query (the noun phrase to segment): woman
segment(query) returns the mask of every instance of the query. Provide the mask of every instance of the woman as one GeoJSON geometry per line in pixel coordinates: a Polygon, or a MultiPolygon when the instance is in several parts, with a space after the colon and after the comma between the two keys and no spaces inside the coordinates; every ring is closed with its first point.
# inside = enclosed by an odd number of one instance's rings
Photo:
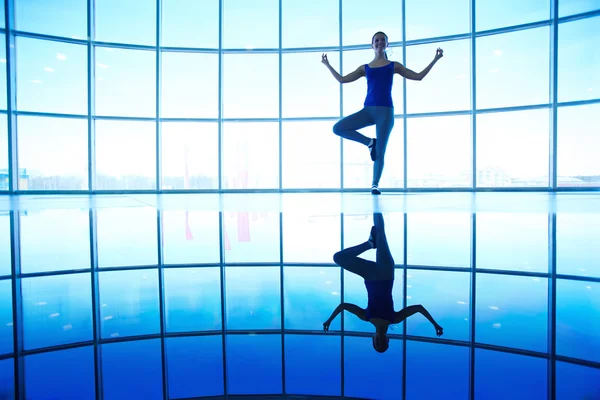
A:
{"type": "Polygon", "coordinates": [[[326,65],[337,81],[341,83],[349,83],[355,81],[364,76],[366,77],[368,87],[363,109],[342,119],[334,125],[333,130],[335,134],[343,138],[364,144],[369,149],[371,158],[374,162],[373,175],[371,193],[377,195],[381,193],[378,186],[383,170],[385,152],[390,133],[394,125],[394,108],[391,93],[394,74],[398,74],[407,79],[420,81],[427,75],[433,66],[443,55],[443,50],[438,48],[433,61],[422,71],[418,73],[404,67],[401,63],[388,60],[386,50],[388,43],[387,34],[378,31],[372,38],[372,47],[375,53],[374,59],[368,64],[361,65],[354,71],[343,77],[330,66],[326,54],[322,54],[322,63],[326,65]],[[371,139],[361,134],[356,130],[376,124],[376,138],[371,139]]]}
{"type": "Polygon", "coordinates": [[[327,332],[331,323],[342,310],[349,311],[362,320],[372,323],[376,327],[376,332],[372,339],[375,350],[381,353],[385,352],[389,346],[389,339],[387,335],[388,327],[393,324],[397,324],[416,313],[420,313],[428,319],[434,327],[438,336],[443,335],[443,329],[422,305],[415,305],[409,306],[397,312],[394,311],[392,292],[394,281],[395,264],[389,249],[385,233],[382,213],[374,213],[374,225],[371,230],[371,234],[368,241],[353,247],[340,251],[334,255],[334,262],[349,272],[359,275],[365,280],[365,284],[368,294],[368,304],[366,310],[349,303],[343,303],[338,306],[323,325],[325,332],[327,332]],[[370,249],[376,249],[376,262],[365,260],[357,256],[370,249]]]}

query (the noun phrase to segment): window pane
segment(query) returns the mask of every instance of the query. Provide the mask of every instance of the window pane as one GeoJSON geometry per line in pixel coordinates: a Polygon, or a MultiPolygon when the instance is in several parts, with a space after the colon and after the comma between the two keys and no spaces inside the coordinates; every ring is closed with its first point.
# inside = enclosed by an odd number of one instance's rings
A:
{"type": "MultiPolygon", "coordinates": [[[[327,117],[340,115],[340,85],[320,61],[321,53],[313,52],[306,52],[302,53],[286,53],[282,55],[282,114],[284,118],[301,117],[327,117]],[[299,79],[299,77],[310,77],[310,79],[299,79]]],[[[328,53],[328,58],[332,66],[339,72],[339,52],[333,51],[328,53]]]]}
{"type": "Polygon", "coordinates": [[[5,4],[2,2],[0,2],[0,28],[5,28],[5,4]]]}
{"type": "Polygon", "coordinates": [[[307,47],[338,46],[340,42],[339,33],[339,0],[286,0],[282,2],[282,48],[307,47]],[[319,27],[319,29],[307,29],[308,26],[319,27]]]}
{"type": "Polygon", "coordinates": [[[143,398],[149,400],[162,399],[162,373],[161,342],[159,338],[148,340],[132,341],[120,343],[103,344],[101,348],[102,354],[102,380],[103,394],[105,399],[143,398]],[[127,371],[136,373],[123,373],[127,371]]]}
{"type": "Polygon", "coordinates": [[[152,46],[156,44],[156,0],[128,0],[126,3],[119,0],[95,0],[95,40],[106,42],[126,43],[152,46]]]}
{"type": "Polygon", "coordinates": [[[600,363],[600,283],[595,282],[575,281],[558,279],[557,283],[556,318],[556,353],[559,355],[587,360],[600,363]]]}
{"type": "Polygon", "coordinates": [[[87,38],[87,0],[67,0],[45,1],[17,0],[15,3],[15,9],[16,29],[22,31],[40,33],[50,35],[69,37],[75,39],[83,39],[87,38]]]}
{"type": "Polygon", "coordinates": [[[0,213],[0,276],[9,275],[11,274],[11,237],[10,216],[9,212],[5,211],[0,213]]]}
{"type": "Polygon", "coordinates": [[[218,123],[191,122],[162,122],[161,138],[162,142],[162,190],[178,189],[218,189],[218,123]]]}
{"type": "MultiPolygon", "coordinates": [[[[470,328],[469,316],[470,281],[470,274],[465,272],[428,271],[423,270],[407,270],[407,305],[413,305],[420,304],[424,306],[444,329],[444,339],[468,341],[470,328]]],[[[407,334],[412,335],[436,338],[436,331],[432,324],[422,315],[415,315],[407,320],[407,334]]]]}
{"type": "Polygon", "coordinates": [[[24,348],[28,350],[51,346],[55,346],[80,342],[93,339],[91,277],[89,273],[27,278],[21,280],[22,289],[24,344],[24,348]]]}
{"type": "Polygon", "coordinates": [[[260,329],[279,329],[281,325],[280,288],[280,269],[276,267],[225,267],[226,289],[226,307],[227,329],[241,329],[245,330],[260,329]]]}
{"type": "Polygon", "coordinates": [[[471,137],[470,116],[456,116],[420,118],[411,118],[407,120],[408,161],[407,169],[408,177],[408,187],[428,187],[432,188],[447,187],[471,187],[471,154],[472,144],[471,137]]]}
{"type": "Polygon", "coordinates": [[[295,213],[288,213],[283,215],[282,233],[284,262],[303,263],[320,263],[333,264],[333,254],[340,250],[341,227],[340,214],[320,214],[297,210],[295,213]]]}
{"type": "Polygon", "coordinates": [[[547,104],[549,100],[550,32],[549,26],[495,35],[480,37],[476,39],[476,61],[477,109],[528,105],[535,104],[547,104]],[[529,65],[528,73],[523,73],[521,65],[529,65]]]}
{"type": "Polygon", "coordinates": [[[248,49],[261,48],[278,48],[279,44],[279,11],[278,0],[256,0],[249,2],[246,0],[223,0],[223,48],[244,48],[248,49]]]}
{"type": "Polygon", "coordinates": [[[577,14],[590,11],[594,11],[600,9],[600,0],[559,0],[559,17],[570,15],[577,14]]]}
{"type": "Polygon", "coordinates": [[[584,214],[562,213],[557,213],[556,244],[557,273],[567,275],[600,277],[600,249],[597,244],[600,239],[600,215],[590,213],[584,214]]]}
{"type": "Polygon", "coordinates": [[[0,355],[5,354],[13,353],[14,349],[13,344],[13,326],[12,303],[12,283],[10,279],[0,281],[0,355]]]}
{"type": "Polygon", "coordinates": [[[476,119],[477,127],[477,187],[548,187],[550,132],[550,117],[548,109],[533,110],[504,113],[479,114],[476,119]]]}
{"type": "MultiPolygon", "coordinates": [[[[0,393],[7,399],[14,399],[15,390],[14,389],[14,359],[7,359],[3,360],[0,360],[0,393]]],[[[4,26],[4,24],[1,25],[4,26]]]]}
{"type": "MultiPolygon", "coordinates": [[[[6,47],[6,39],[5,34],[0,34],[0,110],[7,110],[7,81],[6,74],[7,70],[6,47]]],[[[2,28],[4,25],[4,19],[2,19],[2,28]]],[[[4,6],[4,3],[1,4],[4,6]]],[[[0,157],[2,157],[1,153],[0,157]]],[[[4,116],[1,117],[5,118],[4,116]]]]}
{"type": "Polygon", "coordinates": [[[87,114],[88,110],[87,91],[87,46],[20,37],[16,37],[17,95],[17,110],[24,111],[76,114],[87,114]]]}
{"type": "Polygon", "coordinates": [[[101,331],[102,338],[110,338],[160,333],[158,279],[158,273],[156,269],[142,270],[103,272],[99,274],[99,284],[101,331]]]}
{"type": "Polygon", "coordinates": [[[145,208],[131,207],[113,208],[97,209],[97,240],[98,262],[99,267],[135,266],[144,265],[156,265],[158,261],[157,240],[157,210],[151,207],[145,208]]]}
{"type": "Polygon", "coordinates": [[[220,263],[219,234],[219,212],[206,212],[174,210],[165,210],[161,212],[162,241],[164,264],[187,264],[220,263]]]}
{"type": "Polygon", "coordinates": [[[174,1],[163,1],[161,7],[161,36],[162,46],[179,47],[214,48],[218,48],[219,34],[219,0],[206,0],[202,1],[194,0],[180,0],[174,1]]]}
{"type": "Polygon", "coordinates": [[[407,47],[406,67],[416,72],[420,72],[428,66],[434,58],[437,48],[441,47],[446,55],[452,56],[442,58],[422,81],[407,80],[407,113],[418,113],[466,110],[470,108],[470,40],[453,41],[407,47]],[[444,86],[444,90],[439,89],[444,86]]]}
{"type": "Polygon", "coordinates": [[[216,267],[209,268],[170,268],[164,270],[165,302],[165,312],[167,332],[187,332],[213,330],[221,330],[221,303],[220,268],[216,267]]]}
{"type": "MultiPolygon", "coordinates": [[[[343,247],[345,248],[365,242],[369,237],[371,229],[375,222],[375,215],[371,214],[355,214],[347,212],[344,213],[343,238],[343,247]]],[[[383,213],[383,216],[387,241],[396,266],[401,266],[404,262],[404,214],[399,212],[393,212],[391,213],[383,213]]],[[[361,255],[361,258],[372,261],[376,261],[376,251],[367,251],[361,255]]]]}
{"type": "Polygon", "coordinates": [[[76,399],[95,399],[94,350],[93,346],[87,346],[65,350],[61,350],[26,356],[24,361],[25,369],[25,388],[28,399],[44,399],[51,398],[76,399]]]}
{"type": "Polygon", "coordinates": [[[19,179],[19,190],[88,190],[88,130],[87,119],[70,119],[46,117],[17,116],[18,129],[18,160],[20,170],[25,170],[27,179],[19,179]]]}
{"type": "MultiPolygon", "coordinates": [[[[9,187],[9,175],[8,171],[9,163],[8,157],[9,157],[8,147],[9,145],[8,140],[7,117],[6,115],[0,114],[0,191],[8,191],[9,187]]],[[[0,275],[2,275],[2,256],[0,256],[0,275]]],[[[2,229],[0,226],[0,231],[2,229]]]]}
{"type": "Polygon", "coordinates": [[[558,135],[557,185],[563,187],[600,187],[600,164],[598,160],[596,151],[600,146],[600,136],[597,128],[600,121],[600,104],[572,107],[562,107],[558,109],[558,135]]]}
{"type": "Polygon", "coordinates": [[[336,396],[341,395],[341,337],[337,336],[291,335],[286,335],[284,340],[285,346],[285,373],[286,393],[305,395],[336,396]]]}
{"type": "Polygon", "coordinates": [[[333,133],[332,129],[334,122],[330,121],[299,121],[297,122],[283,122],[282,127],[282,187],[286,189],[295,188],[340,188],[340,138],[333,133]]]}
{"type": "Polygon", "coordinates": [[[218,118],[218,54],[212,54],[168,52],[162,52],[162,91],[161,116],[167,118],[218,118]]]}
{"type": "Polygon", "coordinates": [[[95,133],[96,167],[96,190],[131,190],[156,189],[156,123],[147,121],[111,121],[97,120],[95,133]]]}
{"type": "Polygon", "coordinates": [[[224,396],[222,335],[209,336],[166,338],[166,343],[169,395],[171,399],[195,398],[207,396],[224,396]],[[190,379],[190,377],[201,377],[201,379],[190,379]]]}
{"type": "Polygon", "coordinates": [[[396,0],[383,0],[378,2],[376,6],[365,6],[364,2],[360,0],[344,0],[342,11],[343,23],[342,27],[343,33],[342,41],[344,46],[362,44],[370,44],[373,36],[378,31],[383,31],[388,37],[389,42],[398,42],[402,41],[402,3],[396,0]]]}
{"type": "Polygon", "coordinates": [[[275,212],[223,212],[223,235],[224,259],[225,263],[276,262],[280,262],[280,214],[275,212]]]}
{"type": "Polygon", "coordinates": [[[437,0],[425,2],[418,0],[406,0],[406,39],[410,40],[450,35],[469,33],[470,29],[470,4],[469,0],[437,0]]]}
{"type": "Polygon", "coordinates": [[[477,0],[476,9],[476,21],[477,31],[481,31],[511,26],[546,20],[550,18],[550,2],[546,0],[530,0],[526,2],[518,0],[512,0],[500,2],[496,0],[477,0]]]}
{"type": "Polygon", "coordinates": [[[226,340],[228,394],[232,395],[241,394],[282,394],[282,348],[281,335],[264,335],[229,335],[226,340]],[[252,374],[248,374],[248,366],[252,366],[252,374]]]}
{"type": "Polygon", "coordinates": [[[544,278],[521,277],[478,273],[476,289],[476,342],[541,352],[547,352],[548,328],[548,280],[544,278]]]}
{"type": "MultiPolygon", "coordinates": [[[[600,77],[597,73],[600,56],[600,52],[595,46],[600,40],[600,17],[597,17],[559,24],[558,61],[558,102],[596,99],[600,97],[600,77]]],[[[600,9],[600,0],[597,5],[600,9]]]]}
{"type": "Polygon", "coordinates": [[[556,399],[567,400],[576,398],[581,399],[592,399],[600,394],[600,369],[571,364],[564,362],[556,362],[556,399]]]}

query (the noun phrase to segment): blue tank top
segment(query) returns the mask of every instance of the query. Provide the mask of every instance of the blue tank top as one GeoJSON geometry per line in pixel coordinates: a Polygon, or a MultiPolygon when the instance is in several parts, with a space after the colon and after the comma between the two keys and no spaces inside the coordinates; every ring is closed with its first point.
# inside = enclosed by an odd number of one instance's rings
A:
{"type": "Polygon", "coordinates": [[[391,91],[392,89],[394,74],[394,62],[391,62],[383,67],[372,68],[365,64],[365,70],[368,88],[364,106],[376,106],[393,107],[393,103],[391,91]]]}
{"type": "Polygon", "coordinates": [[[364,280],[368,295],[368,304],[366,310],[367,321],[373,318],[379,318],[394,322],[394,306],[393,302],[392,291],[394,280],[375,281],[373,280],[364,280]]]}

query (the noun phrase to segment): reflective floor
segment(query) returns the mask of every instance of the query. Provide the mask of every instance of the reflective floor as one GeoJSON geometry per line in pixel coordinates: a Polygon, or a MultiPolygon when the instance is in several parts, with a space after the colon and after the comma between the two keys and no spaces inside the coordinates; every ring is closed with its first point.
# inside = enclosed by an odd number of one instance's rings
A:
{"type": "Polygon", "coordinates": [[[51,196],[0,196],[0,399],[180,399],[229,395],[308,395],[378,399],[600,399],[600,193],[522,193],[366,194],[296,194],[51,196]],[[375,324],[363,320],[368,303],[366,280],[392,281],[394,311],[387,333],[390,348],[381,353],[374,348],[375,324]],[[418,304],[444,329],[439,338],[434,325],[419,311],[400,322],[418,304]],[[345,309],[333,319],[326,333],[323,326],[341,303],[345,309]]]}

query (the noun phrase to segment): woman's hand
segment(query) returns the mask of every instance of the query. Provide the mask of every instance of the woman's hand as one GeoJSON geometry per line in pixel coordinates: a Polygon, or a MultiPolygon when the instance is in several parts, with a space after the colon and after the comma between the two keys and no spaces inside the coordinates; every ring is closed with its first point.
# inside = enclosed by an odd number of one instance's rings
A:
{"type": "Polygon", "coordinates": [[[324,65],[329,66],[329,62],[327,56],[327,54],[325,53],[322,54],[322,59],[321,61],[324,65]]]}
{"type": "Polygon", "coordinates": [[[330,322],[332,321],[328,320],[327,321],[323,323],[323,328],[325,332],[328,332],[330,324],[332,323],[330,322]]]}
{"type": "Polygon", "coordinates": [[[436,50],[436,54],[434,60],[436,61],[442,58],[443,56],[443,49],[439,48],[436,50]]]}

